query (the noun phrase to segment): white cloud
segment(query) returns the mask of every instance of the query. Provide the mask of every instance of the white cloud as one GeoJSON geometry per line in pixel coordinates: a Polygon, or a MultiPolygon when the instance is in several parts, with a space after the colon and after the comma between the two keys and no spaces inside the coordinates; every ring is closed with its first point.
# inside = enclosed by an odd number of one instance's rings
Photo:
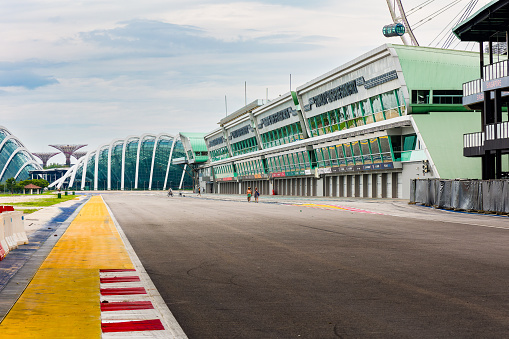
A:
{"type": "MultiPolygon", "coordinates": [[[[0,81],[0,122],[21,139],[31,151],[50,151],[49,143],[88,143],[90,149],[116,138],[147,132],[211,131],[217,127],[217,121],[224,116],[224,95],[228,97],[228,111],[233,112],[244,104],[244,81],[248,83],[248,101],[265,97],[267,87],[270,99],[289,91],[289,73],[294,88],[384,43],[401,43],[396,39],[385,39],[381,33],[382,26],[391,22],[384,0],[344,1],[237,1],[97,0],[78,1],[56,0],[19,0],[4,4],[0,16],[0,75],[6,75],[0,81]]],[[[446,23],[419,31],[420,40],[429,42],[446,23]]],[[[409,8],[419,0],[405,1],[409,8]]]]}

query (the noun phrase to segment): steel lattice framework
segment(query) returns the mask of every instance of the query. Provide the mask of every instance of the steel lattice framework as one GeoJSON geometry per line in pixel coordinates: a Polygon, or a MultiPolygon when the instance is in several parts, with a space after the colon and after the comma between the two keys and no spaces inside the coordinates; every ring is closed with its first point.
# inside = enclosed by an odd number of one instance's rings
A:
{"type": "Polygon", "coordinates": [[[70,158],[73,153],[79,149],[83,147],[87,146],[87,144],[79,145],[69,145],[60,144],[56,145],[48,145],[55,148],[60,151],[65,155],[66,159],[66,165],[70,167],[70,158]]]}
{"type": "Polygon", "coordinates": [[[43,168],[45,168],[49,159],[58,154],[60,153],[56,152],[40,152],[38,153],[31,153],[35,156],[42,160],[42,164],[43,168]]]}
{"type": "Polygon", "coordinates": [[[87,154],[89,152],[83,151],[78,151],[80,152],[76,152],[72,153],[72,156],[76,158],[78,160],[87,154]]]}

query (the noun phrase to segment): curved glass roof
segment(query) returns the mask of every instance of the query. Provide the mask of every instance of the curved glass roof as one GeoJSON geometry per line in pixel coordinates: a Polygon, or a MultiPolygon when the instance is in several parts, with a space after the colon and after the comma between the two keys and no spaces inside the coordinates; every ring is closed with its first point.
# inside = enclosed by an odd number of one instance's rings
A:
{"type": "Polygon", "coordinates": [[[41,166],[37,163],[36,159],[24,146],[20,140],[15,137],[12,133],[4,127],[0,125],[0,182],[5,182],[8,178],[13,178],[17,181],[25,180],[29,178],[29,171],[41,169],[41,166]]]}
{"type": "Polygon", "coordinates": [[[185,157],[184,147],[179,137],[164,133],[158,135],[152,134],[144,134],[140,136],[129,136],[123,139],[115,139],[111,143],[100,146],[96,149],[90,151],[73,166],[56,185],[59,189],[67,179],[69,183],[69,188],[79,190],[165,190],[171,187],[172,189],[193,187],[193,180],[181,165],[172,164],[173,159],[185,157]]]}

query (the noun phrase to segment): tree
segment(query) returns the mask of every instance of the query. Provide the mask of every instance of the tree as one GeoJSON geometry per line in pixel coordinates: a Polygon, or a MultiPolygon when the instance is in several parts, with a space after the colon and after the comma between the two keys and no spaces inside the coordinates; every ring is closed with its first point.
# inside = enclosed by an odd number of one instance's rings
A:
{"type": "Polygon", "coordinates": [[[43,179],[35,179],[31,180],[31,183],[42,188],[49,186],[49,182],[47,180],[43,179]]]}
{"type": "Polygon", "coordinates": [[[12,177],[13,178],[8,178],[5,183],[6,187],[11,193],[11,194],[14,193],[14,189],[16,188],[16,182],[14,178],[12,177]]]}

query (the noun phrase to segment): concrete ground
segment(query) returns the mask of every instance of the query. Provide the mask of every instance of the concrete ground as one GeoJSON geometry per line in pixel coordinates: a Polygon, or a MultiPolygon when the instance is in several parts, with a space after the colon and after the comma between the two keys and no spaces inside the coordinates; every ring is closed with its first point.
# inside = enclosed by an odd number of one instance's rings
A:
{"type": "Polygon", "coordinates": [[[509,218],[450,212],[412,205],[402,200],[304,198],[262,196],[259,204],[247,203],[244,196],[191,195],[169,198],[163,193],[104,193],[104,199],[113,212],[154,283],[184,331],[191,338],[405,338],[498,338],[506,336],[509,323],[508,260],[509,218]]]}

